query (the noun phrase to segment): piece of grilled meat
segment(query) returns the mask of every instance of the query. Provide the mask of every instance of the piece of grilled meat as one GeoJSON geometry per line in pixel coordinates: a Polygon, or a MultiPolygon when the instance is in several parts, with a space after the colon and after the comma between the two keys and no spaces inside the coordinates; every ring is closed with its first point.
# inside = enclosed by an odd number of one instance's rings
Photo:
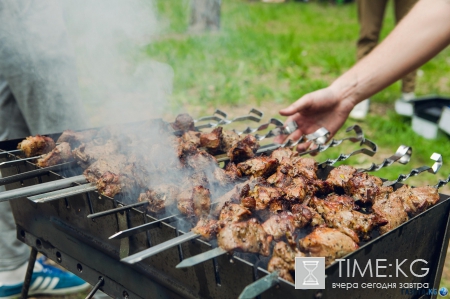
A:
{"type": "Polygon", "coordinates": [[[398,189],[394,192],[390,194],[389,198],[399,197],[403,204],[404,209],[411,217],[416,215],[424,211],[431,206],[435,204],[439,199],[439,194],[437,189],[433,187],[429,186],[425,186],[413,188],[407,185],[403,185],[402,187],[398,189]]]}
{"type": "Polygon", "coordinates": [[[203,217],[198,221],[196,225],[191,231],[202,236],[204,238],[208,240],[209,240],[216,236],[219,229],[219,223],[217,220],[208,218],[207,217],[203,217]]]}
{"type": "Polygon", "coordinates": [[[282,163],[282,160],[285,158],[289,160],[291,158],[296,156],[298,154],[289,148],[283,147],[281,147],[273,151],[270,157],[275,159],[280,163],[282,163]]]}
{"type": "Polygon", "coordinates": [[[316,257],[325,257],[325,261],[326,265],[330,265],[335,259],[342,257],[358,249],[359,245],[355,242],[347,235],[334,228],[322,227],[318,227],[311,233],[299,241],[300,249],[303,252],[307,253],[311,256],[316,257]]]}
{"type": "Polygon", "coordinates": [[[127,156],[118,154],[120,155],[111,155],[100,158],[88,167],[84,172],[84,174],[89,182],[96,184],[98,191],[102,194],[113,198],[117,193],[125,191],[126,192],[132,192],[136,187],[136,181],[133,174],[133,165],[128,162],[127,156]]]}
{"type": "Polygon", "coordinates": [[[190,115],[186,113],[184,113],[177,115],[177,116],[174,123],[171,124],[171,125],[174,130],[187,131],[194,131],[195,129],[194,120],[190,115]]]}
{"type": "Polygon", "coordinates": [[[226,130],[222,130],[220,146],[221,151],[222,151],[226,153],[235,145],[237,144],[237,142],[241,140],[240,136],[235,132],[234,131],[226,130]]]}
{"type": "Polygon", "coordinates": [[[160,213],[165,211],[167,207],[171,206],[176,203],[177,197],[180,192],[179,188],[177,186],[169,184],[161,184],[163,185],[158,185],[150,190],[148,190],[144,193],[141,193],[138,199],[138,202],[148,202],[147,209],[149,212],[156,213],[160,213]]]}
{"type": "Polygon", "coordinates": [[[343,190],[344,187],[350,178],[352,178],[355,173],[356,173],[357,169],[354,167],[346,165],[341,165],[331,170],[326,180],[329,184],[339,191],[343,190]]]}
{"type": "Polygon", "coordinates": [[[73,161],[73,157],[70,145],[68,142],[61,142],[52,150],[48,153],[43,155],[43,157],[38,159],[36,163],[39,167],[46,167],[54,165],[65,162],[73,161]]]}
{"type": "Polygon", "coordinates": [[[328,227],[336,228],[337,229],[351,237],[356,243],[359,243],[359,237],[365,240],[370,239],[370,233],[375,227],[383,225],[387,223],[387,220],[376,214],[364,214],[353,210],[352,206],[341,202],[335,201],[334,202],[323,200],[316,198],[311,198],[310,204],[323,218],[328,227]]]}
{"type": "Polygon", "coordinates": [[[269,246],[273,236],[268,235],[255,218],[251,218],[250,220],[242,222],[222,224],[217,235],[218,245],[223,249],[227,251],[231,251],[235,250],[252,253],[258,253],[264,256],[268,256],[270,254],[270,250],[269,246]]]}
{"type": "Polygon", "coordinates": [[[34,136],[29,136],[18,144],[17,148],[21,150],[25,155],[27,157],[33,157],[48,153],[49,152],[54,149],[56,145],[53,139],[49,137],[40,135],[34,136]]]}
{"type": "Polygon", "coordinates": [[[223,207],[220,213],[219,220],[223,223],[235,222],[239,222],[248,219],[251,215],[251,211],[242,205],[234,203],[228,202],[227,201],[223,207]]]}
{"type": "Polygon", "coordinates": [[[408,220],[408,215],[404,208],[402,199],[398,195],[391,196],[393,191],[392,186],[383,188],[375,199],[373,204],[372,209],[374,213],[379,215],[388,221],[387,222],[386,225],[380,226],[379,229],[380,234],[386,233],[397,227],[408,220]]]}
{"type": "Polygon", "coordinates": [[[312,216],[308,209],[302,209],[298,214],[294,214],[288,211],[284,211],[275,215],[270,216],[262,225],[265,231],[270,235],[272,235],[275,240],[278,240],[287,234],[293,235],[296,229],[301,228],[307,225],[311,221],[312,216]]]}
{"type": "Polygon", "coordinates": [[[87,143],[83,143],[77,148],[72,151],[74,157],[82,168],[87,168],[99,159],[106,159],[111,156],[112,157],[118,154],[120,149],[120,144],[117,140],[113,139],[109,139],[104,143],[98,143],[99,140],[94,140],[87,143]]]}
{"type": "Polygon", "coordinates": [[[261,157],[256,157],[243,162],[237,164],[237,168],[239,172],[246,176],[259,177],[267,178],[273,174],[276,170],[278,165],[278,161],[276,159],[263,156],[259,156],[261,157]]]}
{"type": "Polygon", "coordinates": [[[96,137],[98,130],[75,131],[71,130],[65,130],[56,141],[59,144],[63,142],[67,142],[69,143],[71,148],[73,149],[79,146],[79,145],[83,143],[87,143],[93,140],[96,137]]]}
{"type": "Polygon", "coordinates": [[[279,272],[278,276],[292,283],[294,283],[293,277],[291,273],[295,270],[295,257],[305,257],[305,254],[300,251],[295,245],[291,246],[284,242],[281,241],[276,243],[274,247],[272,257],[268,264],[268,271],[271,272],[277,271],[279,272]]]}
{"type": "Polygon", "coordinates": [[[344,187],[345,193],[351,196],[356,200],[358,200],[364,203],[372,203],[373,201],[380,192],[382,187],[382,180],[379,178],[369,174],[365,173],[356,173],[345,183],[344,187]]]}
{"type": "Polygon", "coordinates": [[[209,133],[201,133],[200,136],[200,146],[206,148],[208,152],[213,154],[214,153],[218,151],[221,147],[222,133],[222,127],[217,127],[209,133]]]}
{"type": "Polygon", "coordinates": [[[240,140],[235,144],[228,150],[227,155],[230,159],[231,162],[241,162],[254,157],[256,152],[259,148],[259,144],[255,137],[252,135],[247,135],[246,137],[241,140],[240,140]]]}
{"type": "Polygon", "coordinates": [[[191,189],[186,190],[181,192],[178,196],[178,200],[177,205],[179,211],[183,214],[191,218],[195,218],[199,219],[208,215],[209,215],[211,204],[210,191],[206,188],[200,185],[201,186],[196,186],[191,189]]]}

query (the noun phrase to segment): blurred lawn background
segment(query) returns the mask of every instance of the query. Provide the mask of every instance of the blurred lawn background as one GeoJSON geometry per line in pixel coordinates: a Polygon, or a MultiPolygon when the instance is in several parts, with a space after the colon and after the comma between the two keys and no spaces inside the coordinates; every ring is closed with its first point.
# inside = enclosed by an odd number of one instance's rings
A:
{"type": "MultiPolygon", "coordinates": [[[[289,1],[277,4],[246,0],[222,0],[221,31],[203,34],[191,34],[187,33],[190,9],[188,0],[156,0],[159,18],[164,27],[160,37],[146,48],[146,54],[153,59],[169,64],[174,70],[174,87],[166,117],[171,120],[178,112],[190,112],[195,118],[210,114],[217,108],[224,110],[232,117],[246,114],[253,106],[265,113],[265,120],[274,117],[282,119],[277,112],[306,93],[328,86],[332,81],[354,64],[357,38],[359,29],[355,4],[336,5],[321,1],[299,2],[289,1]]],[[[411,119],[398,116],[394,110],[394,102],[400,95],[400,84],[396,83],[372,97],[371,112],[365,121],[359,122],[348,120],[336,138],[346,137],[345,128],[356,123],[362,127],[367,137],[379,145],[379,152],[373,157],[358,155],[336,165],[344,163],[365,167],[373,162],[378,163],[393,154],[401,143],[413,147],[413,157],[408,165],[395,164],[378,172],[378,176],[393,180],[401,173],[406,174],[413,168],[433,164],[429,158],[434,151],[443,154],[444,165],[437,175],[426,173],[408,180],[409,184],[419,186],[427,184],[434,185],[438,179],[445,179],[450,173],[450,138],[443,134],[434,140],[428,140],[417,135],[411,130],[411,119]]],[[[434,94],[450,97],[450,49],[448,48],[419,69],[416,92],[418,96],[434,94]]],[[[358,145],[346,143],[320,154],[315,159],[322,161],[356,149],[358,145]]],[[[395,25],[392,6],[388,5],[382,35],[383,39],[395,25]]],[[[447,258],[441,285],[450,288],[450,262],[447,258]]],[[[84,298],[88,293],[58,298],[84,298]]],[[[446,186],[441,192],[450,195],[450,187],[446,186]]]]}

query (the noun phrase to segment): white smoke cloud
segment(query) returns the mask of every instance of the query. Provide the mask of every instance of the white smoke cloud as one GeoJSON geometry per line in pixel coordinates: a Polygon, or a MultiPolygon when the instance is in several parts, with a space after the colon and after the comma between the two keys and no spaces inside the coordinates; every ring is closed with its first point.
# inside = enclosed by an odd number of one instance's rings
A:
{"type": "Polygon", "coordinates": [[[81,96],[93,125],[98,126],[115,123],[131,122],[160,116],[165,106],[172,87],[173,70],[170,66],[150,59],[146,56],[143,50],[145,46],[151,42],[160,31],[160,27],[153,1],[131,0],[124,1],[118,0],[79,0],[75,1],[65,0],[63,3],[64,13],[70,38],[75,51],[81,96]]]}

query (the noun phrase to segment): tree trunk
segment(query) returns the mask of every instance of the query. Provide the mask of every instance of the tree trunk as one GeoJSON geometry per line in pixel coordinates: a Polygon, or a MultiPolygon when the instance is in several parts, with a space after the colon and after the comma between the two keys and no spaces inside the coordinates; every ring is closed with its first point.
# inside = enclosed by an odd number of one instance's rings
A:
{"type": "Polygon", "coordinates": [[[220,18],[221,0],[191,0],[191,16],[190,20],[189,31],[194,32],[215,31],[220,29],[220,18]]]}

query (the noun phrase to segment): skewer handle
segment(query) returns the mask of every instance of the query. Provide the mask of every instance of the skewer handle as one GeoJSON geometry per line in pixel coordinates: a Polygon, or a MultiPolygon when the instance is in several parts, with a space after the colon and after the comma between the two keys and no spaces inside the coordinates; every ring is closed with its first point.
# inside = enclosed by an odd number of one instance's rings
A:
{"type": "Polygon", "coordinates": [[[278,277],[278,271],[275,271],[270,274],[252,283],[245,288],[242,292],[238,298],[241,299],[250,299],[255,297],[261,294],[265,291],[276,285],[279,282],[278,277]]]}
{"type": "Polygon", "coordinates": [[[129,256],[125,258],[121,259],[121,261],[129,264],[133,264],[139,262],[144,259],[152,256],[158,253],[173,247],[190,240],[200,237],[201,236],[192,232],[187,233],[177,237],[170,240],[157,245],[150,248],[129,256]]]}
{"type": "Polygon", "coordinates": [[[84,175],[80,175],[73,177],[44,183],[22,188],[8,191],[0,192],[0,202],[8,201],[12,199],[31,196],[45,192],[48,192],[72,186],[72,184],[77,183],[86,183],[86,179],[84,175]]]}

